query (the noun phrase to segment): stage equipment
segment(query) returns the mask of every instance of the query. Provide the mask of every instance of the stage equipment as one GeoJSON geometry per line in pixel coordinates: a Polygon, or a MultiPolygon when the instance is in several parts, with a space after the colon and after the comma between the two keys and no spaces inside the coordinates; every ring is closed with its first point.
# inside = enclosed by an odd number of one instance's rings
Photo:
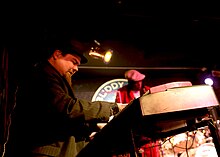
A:
{"type": "Polygon", "coordinates": [[[95,45],[91,47],[91,48],[89,52],[89,56],[90,56],[96,59],[100,59],[106,64],[108,64],[111,60],[113,54],[113,50],[111,49],[107,49],[107,50],[103,48],[99,42],[95,40],[94,41],[95,45]]]}
{"type": "Polygon", "coordinates": [[[203,126],[208,126],[211,132],[214,144],[218,154],[220,157],[220,140],[218,118],[216,110],[219,104],[214,91],[212,87],[208,85],[193,85],[189,82],[173,82],[154,87],[152,87],[150,91],[144,95],[132,101],[109,122],[102,128],[79,154],[77,157],[95,156],[98,157],[111,157],[115,154],[121,154],[129,152],[132,157],[137,157],[137,148],[153,140],[161,139],[181,133],[194,130],[203,126]],[[146,141],[142,141],[139,137],[146,137],[146,141]]]}

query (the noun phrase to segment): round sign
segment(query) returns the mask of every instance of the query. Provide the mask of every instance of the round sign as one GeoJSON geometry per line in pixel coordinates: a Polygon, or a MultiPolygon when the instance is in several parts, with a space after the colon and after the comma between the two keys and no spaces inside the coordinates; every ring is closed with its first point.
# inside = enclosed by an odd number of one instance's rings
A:
{"type": "Polygon", "coordinates": [[[118,89],[124,86],[125,85],[129,84],[128,83],[127,79],[115,79],[108,81],[101,85],[96,91],[92,98],[92,101],[102,101],[115,102],[115,100],[117,89],[118,89]]]}

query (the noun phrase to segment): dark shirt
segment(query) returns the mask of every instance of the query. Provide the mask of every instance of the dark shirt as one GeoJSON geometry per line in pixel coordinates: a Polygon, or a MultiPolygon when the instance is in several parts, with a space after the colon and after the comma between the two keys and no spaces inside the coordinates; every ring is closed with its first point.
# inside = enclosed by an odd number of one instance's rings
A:
{"type": "Polygon", "coordinates": [[[48,62],[47,62],[34,66],[32,71],[28,72],[28,75],[19,83],[15,110],[12,119],[11,133],[10,140],[8,145],[13,147],[9,151],[17,152],[17,154],[23,155],[27,152],[31,152],[37,148],[47,146],[55,145],[57,149],[61,150],[63,146],[60,142],[66,142],[72,135],[76,141],[86,140],[89,135],[92,131],[90,125],[95,122],[107,122],[112,113],[112,108],[117,108],[116,103],[102,102],[92,102],[76,98],[71,87],[64,77],[60,75],[56,69],[48,62]]]}

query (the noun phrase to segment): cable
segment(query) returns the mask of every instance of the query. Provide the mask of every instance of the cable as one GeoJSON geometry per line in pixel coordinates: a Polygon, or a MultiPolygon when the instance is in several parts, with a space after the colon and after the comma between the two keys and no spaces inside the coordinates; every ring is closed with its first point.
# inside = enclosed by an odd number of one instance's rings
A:
{"type": "Polygon", "coordinates": [[[14,105],[10,114],[9,115],[9,121],[7,129],[6,139],[3,145],[3,151],[1,157],[4,157],[5,156],[6,148],[6,144],[8,143],[10,131],[8,130],[10,130],[11,122],[11,117],[12,113],[14,110],[16,106],[16,97],[18,89],[18,86],[15,91],[14,100],[14,105]]]}

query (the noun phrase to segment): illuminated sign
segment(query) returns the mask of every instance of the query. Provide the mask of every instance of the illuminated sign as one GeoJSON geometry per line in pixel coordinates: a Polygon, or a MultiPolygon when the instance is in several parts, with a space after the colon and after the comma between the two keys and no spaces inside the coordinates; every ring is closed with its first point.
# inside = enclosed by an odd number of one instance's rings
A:
{"type": "Polygon", "coordinates": [[[102,101],[115,102],[116,93],[117,89],[121,88],[122,87],[128,83],[127,79],[115,79],[108,81],[101,85],[96,91],[92,98],[92,101],[102,101]]]}

